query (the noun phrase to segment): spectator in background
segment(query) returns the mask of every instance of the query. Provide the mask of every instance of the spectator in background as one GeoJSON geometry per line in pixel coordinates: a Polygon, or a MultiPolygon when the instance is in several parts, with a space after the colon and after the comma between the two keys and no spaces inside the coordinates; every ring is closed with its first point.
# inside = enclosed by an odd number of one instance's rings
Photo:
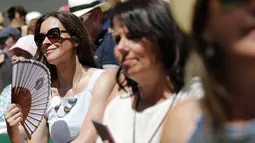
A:
{"type": "MultiPolygon", "coordinates": [[[[8,51],[11,56],[12,61],[15,61],[19,59],[30,59],[35,55],[37,48],[37,47],[34,41],[34,36],[32,35],[28,35],[19,39],[15,45],[8,50],[10,51],[8,51]]],[[[0,95],[0,122],[4,122],[4,116],[3,114],[7,108],[11,103],[11,85],[6,86],[0,95]]]]}
{"type": "Polygon", "coordinates": [[[5,23],[4,13],[2,12],[0,12],[0,29],[1,31],[4,27],[5,23]]]}
{"type": "Polygon", "coordinates": [[[27,30],[27,34],[30,35],[28,34],[33,34],[34,32],[35,25],[37,20],[41,15],[41,13],[36,11],[31,11],[33,12],[30,12],[26,15],[25,20],[26,18],[27,30]]]}
{"type": "Polygon", "coordinates": [[[11,83],[11,77],[12,63],[7,53],[8,53],[8,49],[12,47],[20,37],[20,32],[18,29],[9,27],[4,27],[0,32],[0,69],[0,92],[1,92],[3,88],[11,83]]]}
{"type": "Polygon", "coordinates": [[[12,69],[12,63],[10,59],[7,54],[8,53],[4,53],[1,49],[0,52],[0,92],[2,92],[2,91],[5,87],[11,83],[12,69]]]}
{"type": "Polygon", "coordinates": [[[36,20],[41,17],[42,14],[40,12],[36,11],[31,11],[33,12],[29,12],[25,17],[26,24],[29,25],[32,21],[36,20]]]}
{"type": "Polygon", "coordinates": [[[9,26],[11,27],[18,28],[18,29],[22,27],[24,24],[25,26],[25,17],[27,13],[27,12],[23,6],[21,5],[14,5],[16,6],[11,6],[7,11],[8,17],[10,21],[10,22],[9,26]]]}
{"type": "Polygon", "coordinates": [[[13,46],[16,42],[21,36],[21,32],[18,29],[10,27],[7,27],[3,28],[0,32],[0,42],[1,48],[5,54],[6,52],[7,54],[8,49],[13,46]]]}
{"type": "Polygon", "coordinates": [[[27,12],[24,7],[25,6],[19,5],[13,5],[15,6],[11,6],[7,11],[8,17],[10,22],[9,25],[11,27],[19,29],[21,32],[22,36],[26,35],[27,31],[27,27],[24,25],[26,25],[25,21],[25,17],[27,13],[27,12]]]}
{"type": "Polygon", "coordinates": [[[110,23],[110,11],[108,11],[110,7],[111,6],[107,3],[103,3],[97,0],[68,0],[70,8],[70,11],[80,18],[83,21],[84,25],[89,32],[91,38],[92,38],[95,48],[96,51],[95,56],[95,60],[98,67],[106,69],[112,69],[117,70],[118,66],[118,62],[115,57],[114,54],[113,50],[115,45],[113,38],[110,32],[109,33],[110,23]]]}
{"type": "Polygon", "coordinates": [[[66,6],[63,6],[58,9],[58,12],[70,12],[70,10],[69,5],[64,5],[66,6]]]}

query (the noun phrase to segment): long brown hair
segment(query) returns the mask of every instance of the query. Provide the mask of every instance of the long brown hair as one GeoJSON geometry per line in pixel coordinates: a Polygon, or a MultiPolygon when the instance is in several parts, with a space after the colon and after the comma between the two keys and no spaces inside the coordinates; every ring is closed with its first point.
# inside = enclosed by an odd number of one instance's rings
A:
{"type": "MultiPolygon", "coordinates": [[[[92,41],[91,40],[87,31],[84,27],[82,23],[79,18],[74,15],[70,13],[60,12],[51,12],[44,15],[37,20],[35,27],[35,31],[34,33],[35,35],[40,33],[41,24],[47,19],[50,17],[52,17],[56,18],[62,23],[66,30],[71,36],[73,40],[77,41],[79,44],[76,48],[79,61],[81,64],[87,66],[92,67],[96,67],[93,56],[94,56],[93,47],[92,41]]],[[[41,49],[41,45],[37,45],[38,47],[37,53],[35,57],[35,59],[44,63],[50,69],[52,80],[55,80],[57,77],[56,69],[55,65],[53,65],[49,64],[43,54],[41,49]]]]}

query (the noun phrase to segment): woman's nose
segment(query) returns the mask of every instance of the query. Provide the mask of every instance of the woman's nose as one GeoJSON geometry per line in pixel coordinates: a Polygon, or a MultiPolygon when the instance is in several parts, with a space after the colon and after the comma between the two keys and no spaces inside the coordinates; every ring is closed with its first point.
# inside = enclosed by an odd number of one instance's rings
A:
{"type": "Polygon", "coordinates": [[[43,45],[47,44],[51,44],[51,42],[48,38],[47,35],[42,42],[43,45]]]}
{"type": "Polygon", "coordinates": [[[119,42],[116,46],[117,50],[119,50],[122,54],[124,51],[124,53],[128,52],[129,48],[129,45],[128,45],[126,40],[122,38],[121,38],[119,42]]]}

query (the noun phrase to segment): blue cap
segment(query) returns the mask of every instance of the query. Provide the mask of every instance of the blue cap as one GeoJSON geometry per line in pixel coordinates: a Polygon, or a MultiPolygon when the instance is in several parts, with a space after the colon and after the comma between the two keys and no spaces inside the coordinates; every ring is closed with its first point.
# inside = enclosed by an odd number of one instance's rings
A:
{"type": "Polygon", "coordinates": [[[20,38],[21,36],[21,32],[16,28],[9,27],[5,27],[1,30],[0,31],[0,38],[7,37],[12,36],[10,35],[17,37],[15,38],[20,38]]]}

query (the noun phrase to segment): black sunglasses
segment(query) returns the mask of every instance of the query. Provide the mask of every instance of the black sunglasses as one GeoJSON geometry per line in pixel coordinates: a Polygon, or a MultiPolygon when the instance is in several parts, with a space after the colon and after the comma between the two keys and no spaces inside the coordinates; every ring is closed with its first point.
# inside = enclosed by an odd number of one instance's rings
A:
{"type": "Polygon", "coordinates": [[[46,36],[52,44],[53,44],[62,40],[67,39],[71,39],[69,38],[63,38],[59,35],[62,33],[69,33],[65,30],[61,30],[58,28],[53,28],[49,30],[46,34],[40,33],[41,34],[36,34],[34,38],[35,40],[36,45],[39,47],[43,44],[41,43],[45,40],[46,36]]]}
{"type": "Polygon", "coordinates": [[[250,2],[250,0],[219,0],[220,3],[223,8],[223,9],[227,10],[231,10],[238,7],[249,3],[247,2],[250,2]]]}

